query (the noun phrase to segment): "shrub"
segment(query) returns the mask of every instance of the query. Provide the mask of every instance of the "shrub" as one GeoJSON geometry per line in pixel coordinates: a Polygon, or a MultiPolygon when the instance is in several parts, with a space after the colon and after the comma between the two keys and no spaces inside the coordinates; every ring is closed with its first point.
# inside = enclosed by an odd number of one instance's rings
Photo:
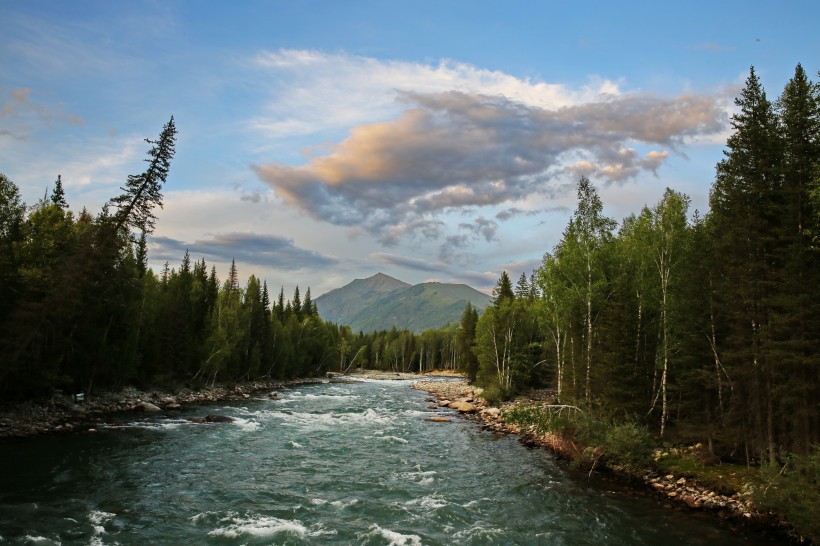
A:
{"type": "Polygon", "coordinates": [[[652,460],[653,441],[652,437],[646,428],[633,422],[628,422],[620,424],[613,424],[608,428],[605,439],[605,450],[608,457],[629,472],[637,472],[649,466],[652,460]]]}
{"type": "Polygon", "coordinates": [[[602,458],[620,466],[629,472],[637,472],[650,465],[653,445],[652,438],[646,428],[633,422],[620,423],[604,419],[568,406],[559,407],[555,406],[529,405],[512,408],[503,415],[507,421],[539,434],[554,433],[579,443],[586,447],[574,462],[575,465],[596,464],[602,458]]]}
{"type": "Polygon", "coordinates": [[[784,467],[770,466],[762,468],[763,485],[756,486],[752,494],[752,500],[762,508],[783,514],[799,535],[820,545],[820,512],[817,508],[820,504],[820,453],[818,453],[818,446],[814,446],[812,453],[807,456],[794,456],[787,459],[784,467]]]}

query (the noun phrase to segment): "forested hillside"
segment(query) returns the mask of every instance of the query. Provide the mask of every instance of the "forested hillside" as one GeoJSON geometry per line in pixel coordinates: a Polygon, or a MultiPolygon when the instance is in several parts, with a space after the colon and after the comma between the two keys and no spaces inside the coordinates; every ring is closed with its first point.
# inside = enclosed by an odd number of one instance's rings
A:
{"type": "Polygon", "coordinates": [[[354,332],[374,332],[391,327],[408,330],[417,334],[426,330],[443,328],[458,321],[468,302],[481,313],[491,299],[486,295],[464,284],[430,282],[411,285],[380,273],[366,279],[357,279],[343,287],[335,289],[316,298],[316,305],[320,315],[327,320],[348,326],[354,332]]]}

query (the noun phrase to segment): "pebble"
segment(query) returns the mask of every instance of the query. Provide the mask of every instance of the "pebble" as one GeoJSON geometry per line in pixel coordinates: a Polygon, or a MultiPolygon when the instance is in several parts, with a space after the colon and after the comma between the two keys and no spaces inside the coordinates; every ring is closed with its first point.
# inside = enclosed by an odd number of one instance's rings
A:
{"type": "MultiPolygon", "coordinates": [[[[752,518],[757,515],[750,500],[740,501],[740,495],[736,493],[731,496],[724,496],[690,481],[685,477],[672,474],[658,475],[648,473],[645,477],[646,483],[655,494],[666,500],[662,505],[668,509],[692,509],[716,512],[722,519],[734,517],[752,518]],[[670,505],[668,501],[676,503],[670,505]]],[[[523,434],[521,441],[528,446],[544,446],[562,456],[571,459],[576,455],[571,442],[553,434],[539,435],[530,434],[514,425],[507,425],[503,419],[503,412],[498,408],[484,408],[481,398],[477,398],[474,388],[463,382],[430,382],[418,381],[413,387],[417,389],[424,390],[438,396],[438,406],[448,406],[455,400],[463,400],[470,396],[475,399],[477,407],[481,408],[478,415],[482,423],[482,429],[505,434],[523,434]]]]}
{"type": "Polygon", "coordinates": [[[155,391],[143,392],[129,386],[117,392],[99,392],[87,397],[82,405],[75,404],[70,395],[54,395],[52,399],[35,402],[29,401],[10,407],[0,409],[0,437],[24,437],[50,433],[65,433],[74,430],[78,425],[96,420],[108,414],[131,411],[134,407],[143,402],[162,407],[163,410],[179,410],[183,405],[226,400],[249,399],[253,393],[260,391],[270,392],[275,399],[275,389],[302,384],[322,382],[321,378],[310,378],[284,382],[262,381],[252,382],[234,386],[217,386],[196,391],[184,389],[174,393],[159,392],[155,391]]]}

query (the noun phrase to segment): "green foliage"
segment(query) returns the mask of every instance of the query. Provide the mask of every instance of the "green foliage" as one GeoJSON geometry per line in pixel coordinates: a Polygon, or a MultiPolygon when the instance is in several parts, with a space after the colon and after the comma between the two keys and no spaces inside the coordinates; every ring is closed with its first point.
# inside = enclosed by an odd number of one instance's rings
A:
{"type": "Polygon", "coordinates": [[[762,471],[762,483],[755,487],[752,497],[755,503],[764,509],[769,509],[785,516],[788,522],[793,525],[800,536],[816,543],[820,542],[820,513],[817,509],[820,504],[820,451],[816,445],[811,454],[804,456],[789,456],[782,466],[763,466],[762,471]]]}
{"type": "Polygon", "coordinates": [[[338,327],[321,321],[315,314],[307,289],[305,303],[296,302],[302,313],[286,313],[284,300],[271,311],[267,288],[252,274],[243,288],[234,262],[221,287],[214,268],[209,272],[204,260],[193,263],[187,251],[177,269],[167,264],[159,276],[148,270],[146,234],[154,224],[153,208],[161,204],[161,185],[165,182],[173,155],[176,130],[171,119],[149,152],[148,167],[142,175],[130,176],[122,194],[109,202],[118,209],[112,217],[106,210],[95,219],[85,211],[75,217],[66,204],[59,177],[51,198],[28,210],[20,203],[19,190],[8,178],[0,174],[0,353],[4,356],[0,369],[0,394],[11,399],[50,393],[52,389],[72,390],[82,388],[89,394],[96,388],[127,384],[196,385],[222,380],[246,380],[267,377],[281,379],[323,373],[336,358],[338,327]],[[128,233],[127,226],[139,229],[139,238],[128,233]]]}
{"type": "Polygon", "coordinates": [[[515,424],[539,434],[552,433],[569,440],[580,449],[575,455],[574,463],[581,465],[592,465],[603,459],[609,464],[617,465],[628,472],[638,473],[649,465],[654,444],[653,439],[645,427],[632,421],[617,421],[599,417],[571,406],[520,405],[504,412],[505,421],[515,424]]]}
{"type": "Polygon", "coordinates": [[[506,271],[503,271],[497,282],[496,286],[493,290],[493,298],[492,303],[494,306],[498,306],[503,302],[508,301],[512,301],[515,297],[510,279],[506,271]]]}

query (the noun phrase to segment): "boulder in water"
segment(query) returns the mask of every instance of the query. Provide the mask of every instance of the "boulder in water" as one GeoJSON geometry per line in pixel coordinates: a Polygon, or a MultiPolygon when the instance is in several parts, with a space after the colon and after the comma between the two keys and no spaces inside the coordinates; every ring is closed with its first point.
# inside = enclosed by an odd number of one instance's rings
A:
{"type": "Polygon", "coordinates": [[[437,417],[432,417],[425,420],[433,422],[439,422],[443,423],[448,422],[452,422],[452,420],[446,417],[445,417],[435,416],[437,417]]]}
{"type": "Polygon", "coordinates": [[[148,402],[141,402],[134,406],[134,410],[152,413],[163,411],[159,407],[152,403],[148,402]]]}
{"type": "Polygon", "coordinates": [[[209,415],[205,417],[205,421],[211,423],[234,422],[233,418],[227,416],[217,415],[209,415]]]}

